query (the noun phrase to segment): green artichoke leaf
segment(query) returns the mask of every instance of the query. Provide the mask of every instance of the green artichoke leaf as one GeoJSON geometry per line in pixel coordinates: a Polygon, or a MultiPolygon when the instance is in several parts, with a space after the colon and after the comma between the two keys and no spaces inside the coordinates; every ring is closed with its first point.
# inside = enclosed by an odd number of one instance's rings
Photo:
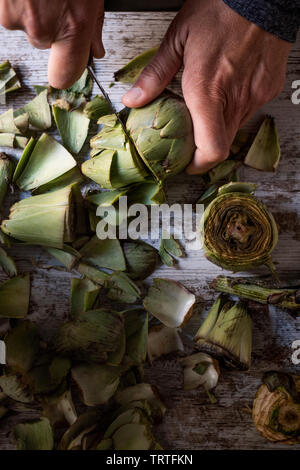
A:
{"type": "Polygon", "coordinates": [[[177,328],[181,326],[191,317],[195,300],[195,296],[186,289],[178,282],[168,279],[155,278],[144,300],[144,308],[156,318],[168,327],[177,328]]]}
{"type": "Polygon", "coordinates": [[[83,110],[88,119],[98,121],[98,119],[111,113],[111,109],[109,104],[107,102],[103,96],[97,95],[92,99],[92,100],[85,105],[84,110],[83,110]]]}
{"type": "Polygon", "coordinates": [[[21,148],[21,149],[25,148],[28,142],[27,138],[22,136],[18,136],[12,133],[0,133],[0,146],[2,147],[17,148],[21,148]]]}
{"type": "Polygon", "coordinates": [[[147,351],[148,327],[148,314],[142,308],[137,308],[123,312],[125,329],[126,339],[126,350],[125,363],[138,366],[146,361],[147,351]]]}
{"type": "Polygon", "coordinates": [[[27,315],[29,306],[30,286],[30,278],[29,274],[21,276],[16,276],[13,278],[0,284],[0,317],[9,318],[23,318],[27,315]]]}
{"type": "Polygon", "coordinates": [[[23,107],[14,112],[14,117],[17,118],[21,115],[28,114],[29,118],[29,122],[31,126],[35,129],[41,130],[45,130],[51,127],[52,122],[51,113],[50,107],[48,103],[48,90],[46,89],[23,107]]]}
{"type": "Polygon", "coordinates": [[[62,437],[59,446],[59,450],[69,450],[75,447],[80,446],[83,438],[86,434],[90,432],[95,428],[102,417],[98,409],[95,411],[89,411],[84,413],[80,415],[76,421],[69,427],[62,437]]]}
{"type": "Polygon", "coordinates": [[[20,88],[21,84],[19,80],[15,71],[8,60],[7,60],[0,64],[0,95],[4,95],[5,94],[16,90],[20,88]]]}
{"type": "Polygon", "coordinates": [[[72,318],[77,318],[81,316],[81,314],[89,310],[92,310],[97,300],[100,290],[100,286],[94,283],[90,280],[86,278],[80,279],[74,277],[71,281],[71,314],[72,318]]]}
{"type": "Polygon", "coordinates": [[[50,192],[65,188],[67,186],[83,183],[84,178],[77,166],[71,169],[62,175],[50,181],[50,182],[40,186],[32,192],[35,194],[41,194],[46,192],[50,192]]]}
{"type": "MultiPolygon", "coordinates": [[[[26,191],[36,189],[40,186],[44,185],[61,176],[76,166],[76,162],[72,156],[63,146],[50,136],[44,133],[37,142],[28,158],[26,165],[16,181],[20,189],[26,191]]],[[[28,154],[26,153],[25,161],[28,154]]]]}
{"type": "Polygon", "coordinates": [[[46,249],[49,254],[55,258],[65,267],[69,270],[72,270],[80,258],[80,253],[70,246],[66,244],[65,243],[63,251],[62,250],[55,248],[47,247],[46,249]]]}
{"type": "Polygon", "coordinates": [[[133,280],[124,273],[122,272],[116,272],[109,277],[106,282],[106,286],[108,289],[107,297],[113,300],[130,304],[136,302],[141,296],[140,290],[133,280]]]}
{"type": "Polygon", "coordinates": [[[170,234],[166,232],[163,232],[159,249],[159,255],[163,263],[169,267],[173,267],[175,263],[175,257],[181,257],[185,256],[184,250],[178,241],[170,234]]]}
{"type": "Polygon", "coordinates": [[[126,271],[126,266],[124,254],[121,246],[119,240],[115,239],[107,239],[101,240],[94,236],[80,251],[83,260],[94,267],[105,268],[117,271],[126,271]]]}
{"type": "Polygon", "coordinates": [[[226,182],[226,181],[230,181],[236,170],[241,166],[241,162],[234,160],[226,160],[222,162],[221,162],[213,168],[208,172],[208,176],[210,181],[210,185],[221,181],[226,182]]]}
{"type": "Polygon", "coordinates": [[[64,249],[64,242],[72,240],[75,231],[74,224],[74,206],[73,187],[72,185],[62,189],[52,192],[34,196],[21,200],[13,205],[10,210],[9,219],[2,222],[1,228],[4,233],[18,240],[29,243],[53,247],[60,249],[64,249]]]}
{"type": "Polygon", "coordinates": [[[82,363],[72,368],[72,377],[79,388],[82,395],[83,403],[88,406],[94,406],[106,404],[114,395],[118,387],[121,375],[127,368],[123,366],[113,366],[94,364],[86,364],[82,363]]]}
{"type": "Polygon", "coordinates": [[[196,353],[181,359],[181,363],[184,369],[184,390],[192,390],[197,388],[201,386],[208,392],[217,386],[220,373],[218,362],[207,354],[200,352],[201,353],[196,353]]]}
{"type": "Polygon", "coordinates": [[[158,50],[158,46],[156,46],[139,55],[132,60],[118,71],[114,73],[114,77],[115,81],[124,83],[128,83],[132,84],[135,83],[140,74],[143,70],[148,64],[154,56],[158,50]]]}
{"type": "Polygon", "coordinates": [[[113,150],[104,150],[99,154],[90,159],[85,161],[81,166],[81,170],[83,174],[94,181],[98,184],[105,189],[113,189],[111,179],[112,163],[114,158],[116,158],[116,152],[113,150]]]}
{"type": "Polygon", "coordinates": [[[71,426],[76,422],[78,416],[72,399],[71,391],[67,389],[61,396],[53,398],[51,397],[44,397],[42,401],[42,406],[43,410],[42,415],[48,419],[50,423],[53,428],[63,425],[67,424],[71,426]]]}
{"type": "Polygon", "coordinates": [[[135,280],[143,280],[153,273],[156,268],[158,260],[157,251],[155,248],[143,241],[139,241],[127,240],[122,245],[124,252],[126,263],[126,272],[128,276],[135,280]]]}
{"type": "Polygon", "coordinates": [[[17,276],[18,273],[16,264],[12,257],[9,256],[4,249],[0,247],[0,266],[5,273],[10,277],[17,276]]]}
{"type": "Polygon", "coordinates": [[[86,140],[88,134],[90,119],[85,115],[81,109],[77,109],[72,111],[69,111],[58,106],[53,105],[52,108],[53,113],[57,128],[61,137],[63,145],[73,154],[78,154],[82,148],[86,140]]]}
{"type": "Polygon", "coordinates": [[[19,450],[52,450],[54,446],[54,441],[53,432],[52,428],[48,419],[43,417],[38,420],[26,423],[18,424],[14,427],[14,436],[16,440],[17,448],[19,450]]]}
{"type": "Polygon", "coordinates": [[[264,120],[244,160],[244,164],[258,170],[265,171],[274,172],[276,169],[280,160],[280,145],[276,126],[274,118],[267,116],[264,120]]]}
{"type": "Polygon", "coordinates": [[[23,403],[33,403],[34,399],[27,385],[23,383],[19,376],[14,374],[8,373],[0,377],[0,386],[2,390],[5,394],[7,396],[15,401],[23,403]]]}
{"type": "Polygon", "coordinates": [[[58,356],[54,357],[46,357],[45,363],[36,365],[24,376],[23,380],[29,387],[32,392],[36,395],[49,395],[57,390],[61,393],[61,386],[64,390],[66,387],[65,381],[71,367],[71,361],[67,358],[58,356]]]}
{"type": "Polygon", "coordinates": [[[40,347],[40,338],[37,326],[33,323],[29,321],[23,321],[8,332],[5,338],[6,350],[6,363],[9,368],[9,370],[15,373],[25,374],[31,369],[38,354],[40,347]]]}
{"type": "Polygon", "coordinates": [[[26,146],[19,160],[14,172],[13,177],[13,182],[15,182],[18,180],[25,169],[31,155],[35,147],[36,143],[35,138],[31,137],[26,146]]]}
{"type": "Polygon", "coordinates": [[[124,327],[123,318],[116,311],[97,310],[89,311],[82,314],[72,321],[68,322],[61,326],[56,336],[55,342],[57,351],[76,359],[85,361],[106,362],[108,353],[116,351],[119,347],[122,340],[122,335],[124,327]]]}
{"type": "Polygon", "coordinates": [[[157,389],[157,388],[147,383],[140,383],[135,385],[134,385],[118,391],[115,395],[115,399],[118,404],[124,406],[137,401],[144,400],[148,402],[150,406],[152,411],[151,415],[155,422],[161,421],[166,411],[166,407],[163,402],[157,389]]]}
{"type": "Polygon", "coordinates": [[[77,269],[78,273],[79,273],[92,281],[96,284],[101,285],[99,286],[104,286],[107,281],[110,275],[92,266],[90,266],[84,263],[79,263],[79,264],[76,269],[77,269]]]}
{"type": "Polygon", "coordinates": [[[14,167],[13,162],[9,156],[4,153],[0,153],[0,209],[1,209],[7,190],[12,178],[13,168],[14,167]]]}
{"type": "Polygon", "coordinates": [[[150,326],[148,335],[147,348],[147,352],[148,358],[151,363],[155,360],[162,356],[164,356],[174,352],[183,352],[184,348],[179,332],[179,328],[169,328],[162,324],[150,326]]]}
{"type": "MultiPolygon", "coordinates": [[[[4,113],[0,116],[0,133],[4,133],[17,134],[23,133],[16,125],[13,112],[13,109],[10,109],[4,113]]],[[[27,123],[28,121],[28,114],[27,116],[27,123]]],[[[21,122],[23,123],[23,116],[21,122]]],[[[24,119],[26,120],[26,116],[24,119]]],[[[20,122],[19,120],[16,122],[20,122]]],[[[22,123],[21,126],[22,128],[22,123]]],[[[25,131],[26,133],[26,128],[25,131]]]]}

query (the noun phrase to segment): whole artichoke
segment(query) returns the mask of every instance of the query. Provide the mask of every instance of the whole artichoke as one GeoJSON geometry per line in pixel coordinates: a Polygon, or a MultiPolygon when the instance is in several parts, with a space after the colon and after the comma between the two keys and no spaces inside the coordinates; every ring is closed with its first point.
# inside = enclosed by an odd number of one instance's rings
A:
{"type": "Polygon", "coordinates": [[[99,119],[98,123],[104,125],[100,132],[91,139],[91,159],[83,163],[82,168],[83,173],[104,188],[111,189],[124,187],[134,183],[144,182],[150,179],[161,182],[167,177],[181,172],[191,160],[194,152],[194,141],[192,121],[188,110],[182,98],[170,92],[165,92],[150,104],[138,109],[130,109],[126,124],[130,138],[130,142],[122,128],[113,115],[109,115],[99,119]]]}
{"type": "Polygon", "coordinates": [[[203,216],[202,233],[203,246],[205,255],[210,261],[219,266],[234,271],[249,270],[263,264],[267,265],[273,270],[271,259],[271,254],[277,244],[278,236],[276,223],[269,211],[260,201],[253,196],[255,185],[244,183],[230,183],[219,188],[218,195],[206,208],[203,216]]]}

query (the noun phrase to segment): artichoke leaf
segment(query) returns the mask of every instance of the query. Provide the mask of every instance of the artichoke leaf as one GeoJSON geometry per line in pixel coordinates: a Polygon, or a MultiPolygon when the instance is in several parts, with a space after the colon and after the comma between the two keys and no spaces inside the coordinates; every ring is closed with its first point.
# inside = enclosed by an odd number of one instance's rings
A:
{"type": "Polygon", "coordinates": [[[14,436],[16,440],[17,448],[19,450],[52,450],[54,446],[54,441],[53,432],[52,428],[48,419],[43,416],[40,420],[34,421],[27,423],[17,424],[14,428],[14,436]]]}
{"type": "Polygon", "coordinates": [[[28,310],[29,306],[30,286],[30,278],[29,274],[21,276],[16,276],[13,278],[0,284],[0,317],[7,318],[22,318],[26,317],[28,310]]]}
{"type": "Polygon", "coordinates": [[[20,88],[21,84],[19,80],[15,71],[8,60],[7,60],[0,64],[0,95],[4,95],[5,94],[16,90],[20,88]]]}

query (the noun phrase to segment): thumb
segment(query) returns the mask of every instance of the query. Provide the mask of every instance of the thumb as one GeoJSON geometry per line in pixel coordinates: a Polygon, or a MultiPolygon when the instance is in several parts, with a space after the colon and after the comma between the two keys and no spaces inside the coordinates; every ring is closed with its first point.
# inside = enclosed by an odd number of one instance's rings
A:
{"type": "Polygon", "coordinates": [[[138,79],[131,89],[123,97],[122,101],[125,106],[132,107],[141,107],[155,99],[166,87],[180,68],[182,63],[182,57],[165,39],[157,52],[149,64],[145,68],[140,75],[138,79]]]}
{"type": "Polygon", "coordinates": [[[52,43],[50,56],[48,64],[48,79],[51,86],[60,89],[64,89],[69,87],[74,84],[76,80],[80,78],[86,67],[88,62],[91,46],[91,38],[87,35],[78,34],[71,37],[65,38],[52,43]]]}

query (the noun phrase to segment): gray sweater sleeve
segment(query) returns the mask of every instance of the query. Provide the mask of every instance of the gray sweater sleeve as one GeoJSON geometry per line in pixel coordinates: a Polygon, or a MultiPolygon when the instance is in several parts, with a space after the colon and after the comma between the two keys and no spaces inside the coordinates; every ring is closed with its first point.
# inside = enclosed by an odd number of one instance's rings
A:
{"type": "Polygon", "coordinates": [[[224,0],[225,3],[239,14],[269,32],[288,42],[295,42],[297,33],[300,23],[300,0],[224,0]]]}

